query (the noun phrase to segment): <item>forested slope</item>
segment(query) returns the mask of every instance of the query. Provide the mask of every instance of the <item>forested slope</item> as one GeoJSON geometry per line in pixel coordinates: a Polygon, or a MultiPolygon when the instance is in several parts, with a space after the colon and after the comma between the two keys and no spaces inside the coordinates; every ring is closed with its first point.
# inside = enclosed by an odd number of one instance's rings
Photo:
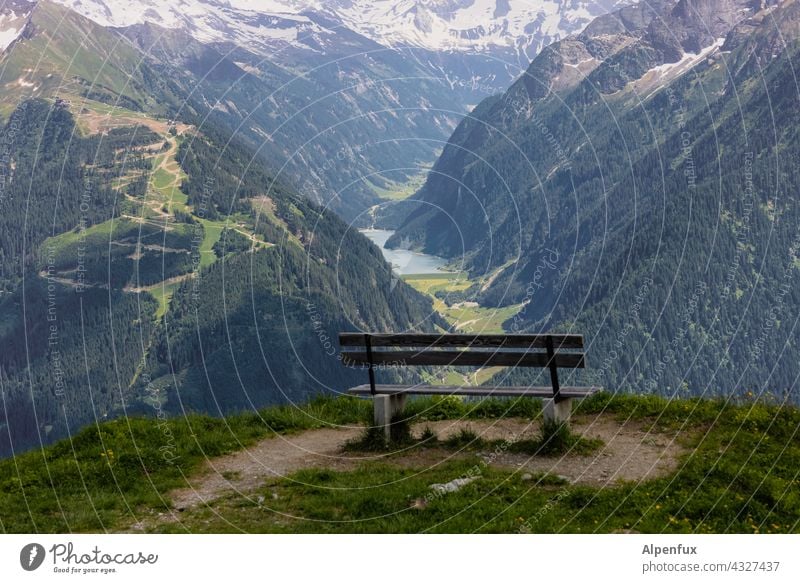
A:
{"type": "Polygon", "coordinates": [[[581,35],[552,45],[535,60],[528,71],[502,98],[487,101],[459,128],[416,198],[422,202],[396,233],[394,243],[409,239],[425,250],[452,257],[464,256],[474,275],[497,274],[489,286],[477,286],[461,297],[497,306],[525,301],[525,308],[504,326],[511,331],[554,329],[578,331],[590,337],[590,363],[597,379],[612,388],[699,394],[767,392],[783,396],[797,381],[798,257],[798,128],[800,95],[793,70],[798,57],[796,2],[784,2],[764,8],[733,1],[695,2],[683,1],[637,5],[596,20],[581,35]]]}
{"type": "MultiPolygon", "coordinates": [[[[84,133],[65,101],[32,100],[23,102],[11,116],[1,135],[9,154],[5,162],[4,212],[0,214],[3,260],[0,332],[0,375],[4,401],[0,450],[5,455],[63,436],[93,421],[125,414],[156,415],[194,410],[215,414],[281,402],[302,400],[321,392],[337,392],[362,379],[359,372],[345,369],[336,357],[335,334],[344,329],[433,329],[438,320],[429,301],[395,278],[378,250],[331,212],[318,207],[269,172],[252,151],[221,128],[208,123],[199,131],[192,116],[177,124],[142,118],[148,126],[126,125],[97,133],[84,133]]],[[[81,122],[94,118],[84,107],[76,117],[81,122]]]]}

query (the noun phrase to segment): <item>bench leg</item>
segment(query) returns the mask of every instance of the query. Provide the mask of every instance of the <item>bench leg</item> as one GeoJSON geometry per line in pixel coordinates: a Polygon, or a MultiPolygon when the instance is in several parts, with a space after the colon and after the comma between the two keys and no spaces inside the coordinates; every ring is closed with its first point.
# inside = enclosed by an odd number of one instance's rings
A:
{"type": "Polygon", "coordinates": [[[563,424],[569,424],[571,413],[572,399],[567,398],[557,402],[553,399],[545,399],[543,405],[543,413],[545,422],[563,424]]]}
{"type": "Polygon", "coordinates": [[[394,394],[392,395],[376,395],[373,397],[374,419],[375,426],[382,428],[384,434],[384,438],[387,443],[391,440],[391,422],[394,417],[403,411],[406,399],[406,394],[394,394]]]}

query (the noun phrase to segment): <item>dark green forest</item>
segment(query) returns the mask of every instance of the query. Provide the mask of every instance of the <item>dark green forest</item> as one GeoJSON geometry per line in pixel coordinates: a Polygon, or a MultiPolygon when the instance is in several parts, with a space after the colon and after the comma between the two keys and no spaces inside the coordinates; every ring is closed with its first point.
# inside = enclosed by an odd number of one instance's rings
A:
{"type": "Polygon", "coordinates": [[[436,324],[445,325],[430,304],[404,283],[397,284],[379,250],[355,230],[257,168],[248,169],[251,160],[245,147],[234,144],[223,149],[213,142],[213,132],[204,131],[205,138],[185,141],[180,153],[181,165],[190,177],[185,188],[196,213],[230,214],[234,212],[273,246],[257,250],[239,240],[231,251],[229,239],[221,238],[216,248],[225,260],[216,262],[197,279],[184,282],[172,299],[171,307],[157,331],[148,360],[149,379],[166,401],[164,407],[172,411],[193,410],[220,413],[306,398],[324,392],[338,391],[364,381],[364,370],[346,370],[338,359],[338,331],[362,329],[376,330],[433,329],[436,324]],[[263,214],[251,200],[255,196],[268,196],[273,210],[263,214]],[[179,378],[176,391],[174,374],[179,378]]]}

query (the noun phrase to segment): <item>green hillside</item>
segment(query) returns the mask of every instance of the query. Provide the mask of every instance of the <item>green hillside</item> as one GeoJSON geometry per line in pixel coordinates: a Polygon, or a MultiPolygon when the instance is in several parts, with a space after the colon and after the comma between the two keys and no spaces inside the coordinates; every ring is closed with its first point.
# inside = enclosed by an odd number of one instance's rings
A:
{"type": "Polygon", "coordinates": [[[22,38],[0,56],[0,83],[4,89],[0,98],[0,111],[7,116],[24,99],[58,96],[75,99],[80,96],[126,108],[154,113],[164,113],[170,100],[163,101],[168,94],[167,83],[157,77],[143,60],[141,53],[114,32],[102,27],[64,7],[45,0],[41,0],[34,6],[22,38]]]}

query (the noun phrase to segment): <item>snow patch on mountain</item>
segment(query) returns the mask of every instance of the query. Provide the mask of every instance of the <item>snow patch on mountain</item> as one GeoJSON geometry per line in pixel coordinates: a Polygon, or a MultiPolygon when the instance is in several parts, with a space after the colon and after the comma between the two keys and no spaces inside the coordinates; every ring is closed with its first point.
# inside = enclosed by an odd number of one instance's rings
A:
{"type": "Polygon", "coordinates": [[[177,0],[168,3],[162,0],[56,0],[104,26],[126,26],[148,22],[168,28],[185,28],[199,40],[227,41],[251,47],[266,47],[271,42],[303,47],[318,46],[320,38],[337,33],[337,28],[350,29],[382,45],[418,47],[434,51],[477,53],[514,50],[532,57],[545,45],[579,31],[595,17],[634,0],[375,0],[177,0]],[[329,26],[317,24],[322,17],[329,26]]]}
{"type": "Polygon", "coordinates": [[[722,37],[717,39],[710,45],[697,52],[684,52],[679,60],[675,62],[661,64],[651,68],[643,75],[632,83],[633,88],[642,100],[647,99],[656,93],[668,83],[688,72],[708,58],[713,56],[724,44],[726,38],[722,37]]]}
{"type": "Polygon", "coordinates": [[[698,53],[684,52],[681,58],[677,62],[669,63],[664,63],[653,68],[648,72],[653,72],[662,77],[672,72],[677,72],[682,73],[692,68],[717,49],[723,45],[725,38],[723,37],[715,40],[715,42],[699,51],[698,53]]]}
{"type": "Polygon", "coordinates": [[[18,38],[22,31],[24,27],[14,28],[13,26],[6,28],[3,26],[4,24],[0,18],[0,51],[5,50],[12,42],[18,38]]]}

